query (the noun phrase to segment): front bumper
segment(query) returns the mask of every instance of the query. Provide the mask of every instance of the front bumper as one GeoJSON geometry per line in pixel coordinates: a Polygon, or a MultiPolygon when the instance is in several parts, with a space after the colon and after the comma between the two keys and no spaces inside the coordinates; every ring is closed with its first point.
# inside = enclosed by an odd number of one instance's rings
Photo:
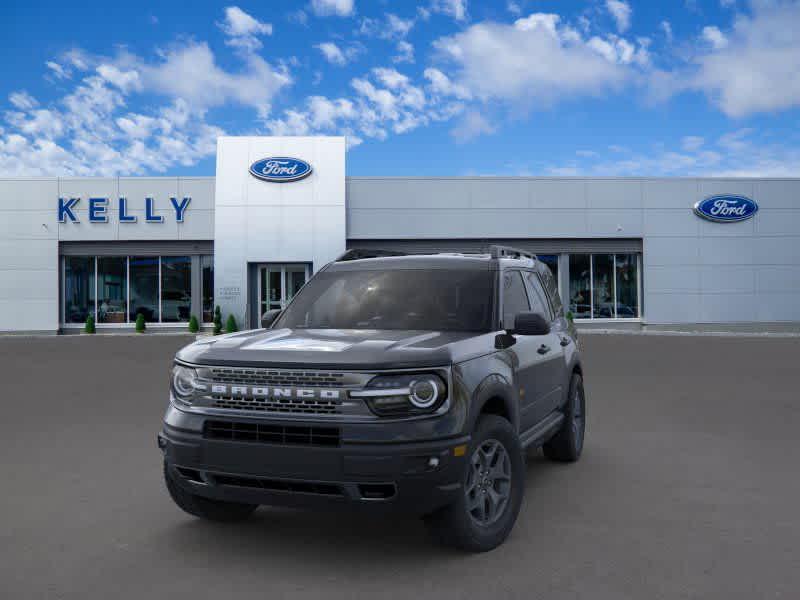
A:
{"type": "MultiPolygon", "coordinates": [[[[188,492],[213,499],[247,503],[311,508],[356,507],[368,510],[388,510],[422,515],[453,502],[460,492],[465,454],[462,447],[469,444],[469,436],[449,437],[432,441],[412,441],[371,443],[355,442],[344,436],[336,447],[323,447],[250,441],[210,439],[204,435],[202,426],[197,427],[204,418],[198,416],[192,419],[193,430],[174,426],[186,424],[184,418],[170,424],[170,410],[159,438],[159,443],[172,479],[188,492]]],[[[282,421],[262,419],[257,423],[279,425],[282,421]]],[[[249,419],[234,419],[240,423],[249,419]]]]}

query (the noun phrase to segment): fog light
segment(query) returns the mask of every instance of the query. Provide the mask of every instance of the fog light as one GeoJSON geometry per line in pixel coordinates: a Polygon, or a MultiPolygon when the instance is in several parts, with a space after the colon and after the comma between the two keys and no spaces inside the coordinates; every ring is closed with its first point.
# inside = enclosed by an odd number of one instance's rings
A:
{"type": "Polygon", "coordinates": [[[438,467],[440,462],[438,457],[430,457],[428,461],[428,467],[432,469],[434,469],[438,467]]]}

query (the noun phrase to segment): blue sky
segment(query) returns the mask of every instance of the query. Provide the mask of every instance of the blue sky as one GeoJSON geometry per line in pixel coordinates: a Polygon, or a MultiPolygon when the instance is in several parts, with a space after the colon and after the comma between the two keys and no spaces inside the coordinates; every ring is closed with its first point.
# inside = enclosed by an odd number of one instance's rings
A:
{"type": "Polygon", "coordinates": [[[172,3],[48,2],[4,2],[0,8],[0,175],[213,175],[217,135],[347,135],[349,175],[634,175],[800,176],[800,0],[676,0],[672,2],[492,0],[425,0],[421,1],[307,0],[303,2],[172,3]]]}

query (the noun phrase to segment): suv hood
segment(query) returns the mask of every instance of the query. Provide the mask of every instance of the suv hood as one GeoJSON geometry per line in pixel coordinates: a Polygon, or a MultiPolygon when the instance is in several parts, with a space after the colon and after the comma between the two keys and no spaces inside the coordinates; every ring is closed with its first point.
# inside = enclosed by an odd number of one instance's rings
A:
{"type": "Polygon", "coordinates": [[[480,338],[494,339],[493,335],[474,332],[445,332],[394,330],[284,329],[273,330],[258,329],[221,336],[204,338],[182,349],[175,358],[195,364],[239,366],[256,366],[292,368],[369,369],[398,369],[443,366],[469,358],[466,354],[479,355],[484,343],[476,343],[480,338]]]}

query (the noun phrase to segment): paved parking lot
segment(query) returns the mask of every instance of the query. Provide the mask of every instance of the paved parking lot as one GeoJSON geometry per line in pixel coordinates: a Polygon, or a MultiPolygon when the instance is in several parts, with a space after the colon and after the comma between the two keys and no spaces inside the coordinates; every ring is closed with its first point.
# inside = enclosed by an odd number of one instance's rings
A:
{"type": "Polygon", "coordinates": [[[690,598],[797,598],[800,593],[800,398],[796,383],[800,367],[800,339],[779,339],[585,335],[589,428],[584,457],[577,465],[553,465],[534,455],[529,461],[525,502],[512,537],[499,550],[483,555],[463,555],[432,544],[418,521],[261,509],[252,521],[231,526],[196,521],[174,508],[163,489],[155,437],[164,406],[170,356],[190,338],[152,335],[137,337],[0,338],[0,598],[122,599],[283,597],[370,598],[690,598]]]}

